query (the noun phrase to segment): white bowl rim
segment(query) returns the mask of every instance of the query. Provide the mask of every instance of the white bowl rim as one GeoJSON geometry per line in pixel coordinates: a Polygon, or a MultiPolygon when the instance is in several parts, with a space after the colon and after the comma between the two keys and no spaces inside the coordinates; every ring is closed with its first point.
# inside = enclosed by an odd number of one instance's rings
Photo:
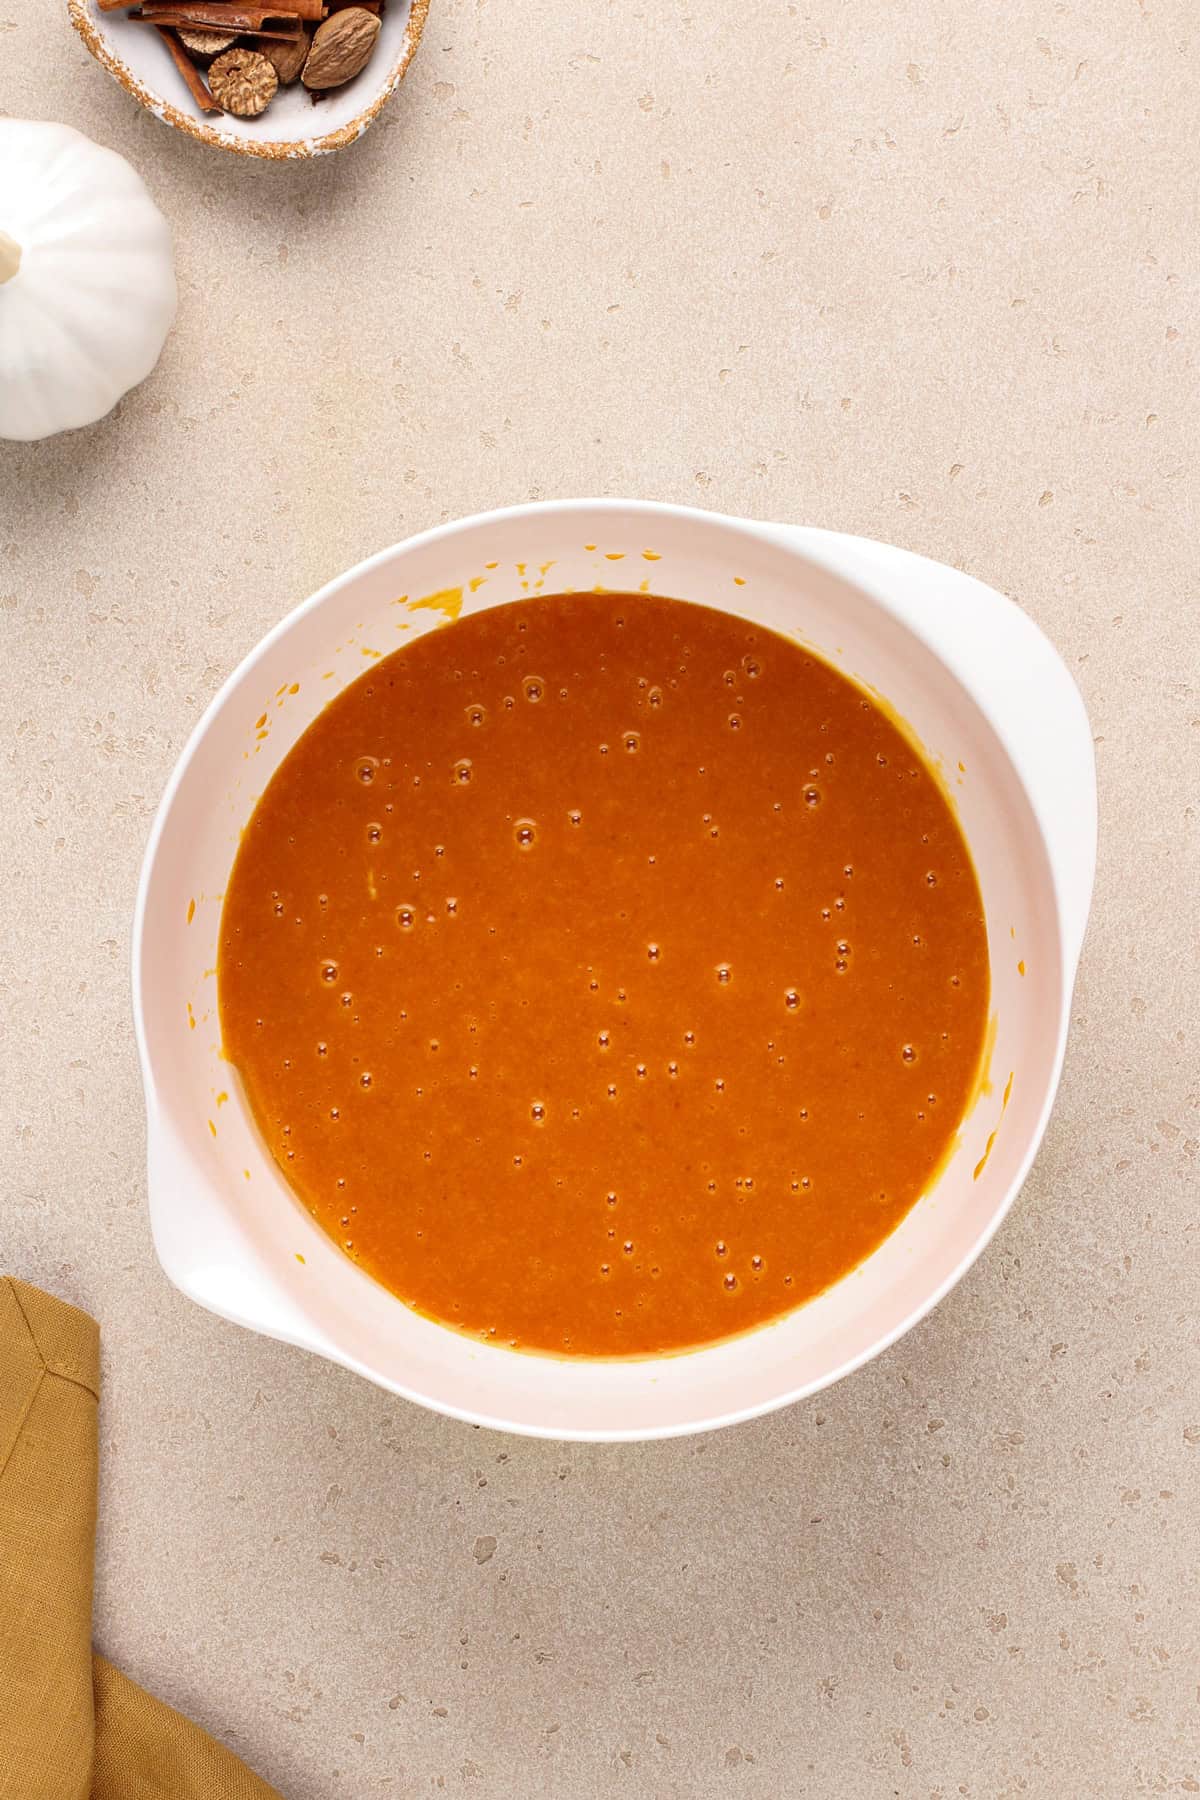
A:
{"type": "Polygon", "coordinates": [[[241,137],[230,134],[211,120],[220,116],[186,110],[179,96],[179,104],[158,93],[135,73],[114,46],[104,15],[93,11],[88,0],[67,0],[68,17],[89,52],[117,81],[124,90],[161,121],[208,146],[268,161],[291,161],[311,159],[347,146],[364,134],[403,79],[422,37],[431,0],[413,0],[397,54],[370,91],[370,97],[350,120],[335,129],[317,134],[288,137],[241,137]]]}
{"type": "MultiPolygon", "coordinates": [[[[878,554],[882,565],[893,560],[954,576],[1019,614],[1026,630],[1049,652],[1087,725],[1077,687],[1051,642],[1029,616],[999,593],[947,566],[883,542],[812,527],[782,525],[679,504],[608,496],[530,502],[482,511],[426,528],[361,560],[327,582],[283,616],[241,660],[212,697],[181,750],[162,795],[149,834],[138,885],[131,943],[132,996],[135,1034],[151,1135],[160,1107],[143,1006],[142,965],[148,898],[160,842],[176,795],[199,744],[231,695],[282,638],[339,590],[404,553],[447,541],[501,520],[609,513],[619,517],[715,523],[744,533],[751,539],[776,538],[803,556],[821,545],[852,547],[878,554]]],[[[1019,1194],[1039,1150],[1057,1094],[1068,1038],[1073,987],[1090,904],[1096,857],[1096,797],[1094,763],[1089,732],[1087,769],[1091,792],[1075,797],[1084,803],[1078,822],[1084,858],[1070,906],[1055,880],[1053,898],[1063,948],[1058,1026],[1043,1099],[1024,1151],[1003,1197],[951,1271],[896,1324],[843,1362],[796,1387],[720,1414],[653,1427],[565,1429],[501,1416],[433,1398],[380,1375],[358,1359],[331,1346],[316,1351],[403,1398],[470,1425],[554,1441],[635,1442],[694,1435],[759,1418],[815,1395],[875,1359],[921,1322],[964,1277],[995,1236],[1019,1194]]],[[[857,574],[844,577],[876,603],[888,608],[887,592],[857,574]]],[[[905,614],[902,621],[942,665],[950,682],[965,684],[905,614]]],[[[1026,792],[1048,854],[1053,851],[1037,801],[1014,764],[1014,775],[1026,792]]],[[[199,1303],[250,1330],[268,1329],[232,1309],[226,1311],[206,1298],[199,1303]]],[[[1011,749],[1004,732],[995,726],[1003,748],[1011,749]]],[[[148,1201],[153,1219],[153,1181],[148,1201]]],[[[175,1273],[166,1272],[186,1292],[175,1273]]]]}

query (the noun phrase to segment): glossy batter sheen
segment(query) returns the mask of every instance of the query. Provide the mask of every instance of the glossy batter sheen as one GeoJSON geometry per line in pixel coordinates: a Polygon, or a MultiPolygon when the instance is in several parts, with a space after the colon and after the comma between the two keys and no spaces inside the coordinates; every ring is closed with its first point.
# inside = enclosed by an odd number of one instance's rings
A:
{"type": "Polygon", "coordinates": [[[219,971],[222,1034],[263,1134],[292,1187],[342,1249],[414,1309],[491,1340],[563,1355],[647,1354],[713,1341],[791,1310],[860,1262],[912,1207],[949,1146],[977,1074],[990,988],[982,902],[968,852],[938,785],[904,738],[862,691],[795,644],[716,611],[643,595],[552,595],[490,610],[431,633],[362,675],[318,717],[276,772],[245,833],[223,910],[219,971]]]}

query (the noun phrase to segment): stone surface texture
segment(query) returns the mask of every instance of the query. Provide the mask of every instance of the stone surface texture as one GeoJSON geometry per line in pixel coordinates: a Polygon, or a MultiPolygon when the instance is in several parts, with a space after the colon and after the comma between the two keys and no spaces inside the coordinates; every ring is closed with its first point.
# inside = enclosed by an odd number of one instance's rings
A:
{"type": "Polygon", "coordinates": [[[181,312],[157,372],[99,426],[35,446],[0,445],[0,1263],[96,1314],[106,1361],[95,1636],[117,1662],[233,1745],[292,1800],[440,1794],[483,1800],[796,1800],[1070,1800],[1200,1792],[1200,1070],[1197,957],[1200,653],[1197,478],[1200,27],[1191,0],[860,0],[437,0],[409,79],[362,143],[320,164],[266,167],[199,148],[137,109],[81,49],[60,6],[0,0],[0,113],[68,121],[131,158],[175,226],[181,312]],[[528,497],[629,493],[866,533],[962,566],[1015,596],[1056,640],[1086,695],[1095,734],[1103,824],[1098,885],[1061,1096],[1033,1176],[996,1242],[941,1308],[879,1361],[812,1402],[716,1437],[615,1450],[517,1441],[431,1417],[334,1368],[210,1318],[174,1292],[157,1269],[144,1210],[143,1113],[129,1017],[128,938],[138,868],[154,806],[187,733],[221,680],[284,610],[358,557],[437,520],[528,497]]]}

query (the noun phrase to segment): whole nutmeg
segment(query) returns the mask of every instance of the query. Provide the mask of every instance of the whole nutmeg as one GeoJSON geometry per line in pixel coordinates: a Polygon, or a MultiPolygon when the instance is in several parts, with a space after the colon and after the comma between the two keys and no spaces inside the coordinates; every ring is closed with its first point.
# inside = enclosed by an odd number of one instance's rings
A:
{"type": "Polygon", "coordinates": [[[265,56],[251,49],[234,48],[218,56],[210,66],[208,73],[209,86],[213,96],[224,110],[236,116],[250,118],[260,116],[274,96],[278,86],[278,77],[274,68],[265,56]]]}
{"type": "Polygon", "coordinates": [[[219,30],[197,29],[178,27],[175,34],[181,43],[197,58],[213,57],[237,43],[237,34],[219,30]]]}
{"type": "Polygon", "coordinates": [[[381,28],[380,18],[362,8],[351,6],[333,14],[317,28],[301,76],[302,83],[309,89],[323,91],[342,85],[358,74],[370,58],[381,28]]]}
{"type": "Polygon", "coordinates": [[[309,53],[310,35],[307,27],[302,27],[300,36],[294,40],[282,40],[260,39],[256,48],[270,61],[276,72],[280,85],[288,85],[299,76],[309,53]]]}

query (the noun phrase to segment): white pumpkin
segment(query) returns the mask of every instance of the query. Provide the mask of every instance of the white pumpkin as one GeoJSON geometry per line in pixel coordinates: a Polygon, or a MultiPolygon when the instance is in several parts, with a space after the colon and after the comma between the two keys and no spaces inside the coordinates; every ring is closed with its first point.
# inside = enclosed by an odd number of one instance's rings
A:
{"type": "Polygon", "coordinates": [[[30,440],[91,423],[105,414],[154,368],[174,317],[177,298],[169,227],[136,172],[124,159],[65,126],[0,118],[0,438],[30,440]]]}

